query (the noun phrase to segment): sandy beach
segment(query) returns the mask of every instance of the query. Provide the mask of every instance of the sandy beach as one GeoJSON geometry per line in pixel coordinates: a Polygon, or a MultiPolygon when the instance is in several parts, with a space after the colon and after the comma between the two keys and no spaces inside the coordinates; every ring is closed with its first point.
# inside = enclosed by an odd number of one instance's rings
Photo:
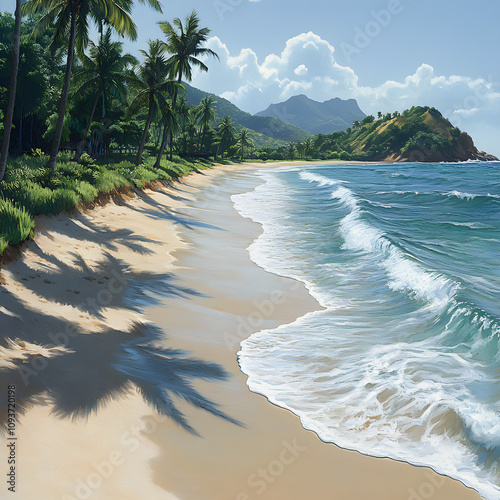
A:
{"type": "MultiPolygon", "coordinates": [[[[117,499],[186,500],[332,500],[473,500],[481,497],[459,482],[436,474],[433,470],[387,459],[372,458],[322,442],[315,434],[302,428],[299,418],[249,390],[236,358],[240,342],[254,332],[284,324],[321,307],[300,283],[268,273],[251,261],[246,248],[261,232],[260,226],[241,217],[233,208],[230,196],[253,189],[260,182],[253,172],[261,163],[235,166],[222,166],[190,175],[171,187],[134,193],[87,211],[38,217],[35,238],[23,247],[21,257],[2,266],[0,277],[0,322],[2,334],[0,373],[3,387],[14,384],[17,402],[16,451],[16,498],[27,500],[117,499]],[[157,412],[170,412],[171,418],[157,412]]],[[[2,404],[1,423],[7,422],[6,403],[2,404]]],[[[8,472],[7,457],[0,457],[4,475],[8,472]]],[[[7,497],[7,484],[3,484],[0,497],[7,497]]]]}

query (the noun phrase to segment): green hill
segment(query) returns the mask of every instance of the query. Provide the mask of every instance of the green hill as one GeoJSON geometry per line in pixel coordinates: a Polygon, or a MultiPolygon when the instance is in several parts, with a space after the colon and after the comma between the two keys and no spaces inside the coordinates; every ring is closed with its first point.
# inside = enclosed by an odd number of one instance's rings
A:
{"type": "Polygon", "coordinates": [[[464,132],[455,127],[434,108],[417,106],[400,113],[390,113],[377,120],[372,116],[367,116],[360,122],[355,122],[352,127],[343,132],[338,132],[328,135],[319,135],[315,137],[314,148],[321,157],[375,161],[406,161],[427,162],[481,160],[497,160],[494,156],[478,151],[470,137],[464,132]]]}
{"type": "Polygon", "coordinates": [[[250,135],[254,143],[257,148],[266,147],[278,147],[284,145],[289,142],[299,142],[313,136],[311,134],[295,126],[272,117],[265,117],[253,116],[249,113],[243,111],[226,99],[203,91],[183,82],[186,92],[188,105],[197,105],[205,97],[211,96],[214,98],[217,118],[221,119],[225,116],[230,116],[235,124],[249,129],[253,131],[250,135]]]}

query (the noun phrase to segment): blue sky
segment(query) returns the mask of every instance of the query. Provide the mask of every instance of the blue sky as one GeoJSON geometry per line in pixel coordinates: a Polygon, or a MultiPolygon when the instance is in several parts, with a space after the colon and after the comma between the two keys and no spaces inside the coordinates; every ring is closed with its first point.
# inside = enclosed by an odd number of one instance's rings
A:
{"type": "Polygon", "coordinates": [[[195,8],[203,24],[212,30],[209,46],[220,55],[221,61],[209,60],[209,74],[194,74],[193,85],[227,98],[246,111],[253,113],[265,109],[270,103],[282,101],[295,94],[303,93],[316,100],[323,101],[334,97],[355,98],[365,113],[401,111],[413,105],[429,105],[437,107],[456,125],[471,134],[479,148],[500,156],[500,66],[497,53],[500,48],[500,3],[492,0],[467,1],[458,0],[310,0],[306,2],[294,0],[195,0],[189,1],[163,0],[164,12],[162,16],[141,5],[135,8],[134,15],[140,31],[140,43],[128,46],[128,50],[135,50],[149,38],[162,37],[155,21],[185,16],[195,8]]]}
{"type": "MultiPolygon", "coordinates": [[[[471,134],[479,148],[500,156],[500,66],[498,62],[500,2],[489,0],[466,1],[462,0],[310,0],[306,2],[295,0],[162,0],[163,14],[156,13],[146,6],[137,4],[133,15],[139,30],[139,40],[135,43],[125,42],[126,50],[137,54],[138,48],[145,48],[147,39],[161,38],[162,34],[156,23],[176,17],[184,18],[192,9],[196,9],[203,25],[212,29],[209,46],[220,55],[221,61],[208,60],[209,74],[194,74],[193,85],[229,99],[241,108],[252,113],[265,109],[270,103],[282,101],[295,94],[303,93],[316,100],[323,101],[334,97],[355,98],[365,113],[400,111],[413,105],[434,105],[456,125],[471,134]]],[[[7,4],[7,0],[0,0],[0,7],[7,4]]]]}

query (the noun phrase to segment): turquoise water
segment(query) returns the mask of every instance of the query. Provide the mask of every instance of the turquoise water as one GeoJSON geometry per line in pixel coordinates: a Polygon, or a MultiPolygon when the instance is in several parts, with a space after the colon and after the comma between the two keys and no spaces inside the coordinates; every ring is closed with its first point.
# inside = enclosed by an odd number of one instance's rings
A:
{"type": "Polygon", "coordinates": [[[248,378],[249,388],[299,415],[305,428],[314,430],[322,440],[378,457],[388,457],[431,467],[472,487],[489,500],[500,498],[500,163],[463,163],[459,164],[419,164],[319,165],[258,170],[262,183],[252,192],[232,196],[236,208],[241,214],[263,225],[263,233],[249,248],[251,259],[269,271],[303,281],[323,308],[276,329],[258,332],[242,343],[238,361],[248,378]]]}

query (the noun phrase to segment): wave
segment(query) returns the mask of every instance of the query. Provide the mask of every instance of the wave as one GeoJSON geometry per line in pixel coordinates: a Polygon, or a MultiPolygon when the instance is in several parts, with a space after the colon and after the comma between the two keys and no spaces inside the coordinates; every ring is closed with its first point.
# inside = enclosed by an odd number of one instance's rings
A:
{"type": "MultiPolygon", "coordinates": [[[[386,234],[370,225],[362,219],[362,211],[355,195],[350,189],[340,186],[331,193],[331,198],[339,200],[351,212],[340,221],[340,230],[345,241],[344,248],[378,254],[381,259],[381,265],[385,270],[389,279],[388,285],[391,289],[406,292],[410,297],[431,302],[438,306],[443,306],[449,303],[460,285],[434,272],[429,272],[416,262],[414,257],[407,255],[392,243],[386,234]]],[[[320,175],[307,173],[299,175],[303,179],[323,185],[336,186],[338,182],[320,175]]]]}
{"type": "Polygon", "coordinates": [[[347,186],[352,184],[312,172],[299,171],[299,178],[323,189],[307,194],[307,184],[282,181],[278,174],[262,172],[265,182],[253,191],[232,197],[237,212],[263,225],[263,233],[248,247],[252,260],[268,271],[301,280],[326,309],[307,314],[293,323],[253,334],[242,343],[238,358],[242,371],[247,374],[250,389],[298,415],[304,427],[317,433],[322,440],[376,457],[390,457],[417,465],[429,466],[474,488],[489,500],[500,498],[500,473],[497,463],[500,451],[500,391],[496,386],[499,367],[500,321],[469,301],[471,296],[464,285],[430,268],[404,248],[379,219],[373,222],[367,210],[368,201],[347,186]],[[317,233],[296,216],[295,210],[303,201],[307,204],[304,213],[314,209],[320,213],[317,233]],[[331,246],[318,249],[319,242],[326,240],[331,246]]]}
{"type": "Polygon", "coordinates": [[[449,197],[454,197],[459,198],[465,200],[472,200],[478,198],[487,198],[500,199],[500,196],[488,193],[486,194],[474,194],[453,190],[453,191],[445,193],[442,195],[449,197]]]}
{"type": "Polygon", "coordinates": [[[340,183],[344,183],[347,181],[338,180],[334,179],[330,179],[321,175],[310,172],[304,171],[300,171],[299,175],[301,179],[306,180],[310,182],[317,182],[321,186],[329,185],[330,186],[338,185],[340,183]]]}

